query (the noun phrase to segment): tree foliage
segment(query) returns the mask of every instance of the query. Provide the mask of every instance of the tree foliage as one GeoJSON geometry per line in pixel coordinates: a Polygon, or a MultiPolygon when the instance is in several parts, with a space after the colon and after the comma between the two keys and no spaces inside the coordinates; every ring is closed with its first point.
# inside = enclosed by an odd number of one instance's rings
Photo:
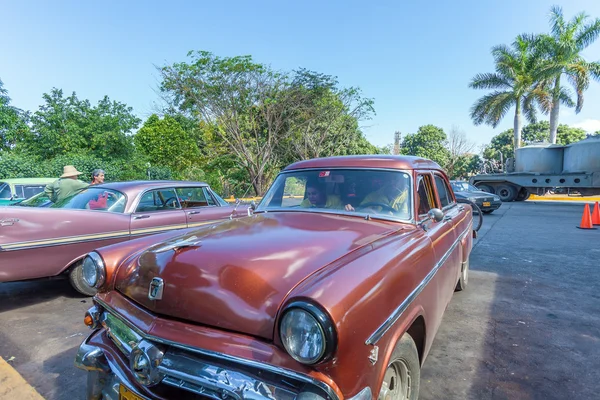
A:
{"type": "Polygon", "coordinates": [[[183,129],[179,122],[173,117],[168,115],[161,119],[156,114],[152,114],[145,122],[133,138],[137,149],[149,159],[150,165],[167,166],[174,170],[178,170],[183,171],[190,168],[198,163],[200,156],[200,151],[198,146],[198,142],[190,133],[183,129]]]}
{"type": "Polygon", "coordinates": [[[44,104],[33,115],[31,119],[31,131],[23,142],[23,150],[27,153],[40,159],[49,159],[63,154],[88,153],[99,158],[126,158],[131,156],[133,152],[133,145],[131,133],[139,125],[140,121],[132,112],[132,108],[115,101],[111,102],[109,98],[105,97],[99,101],[97,106],[93,107],[88,100],[79,100],[74,92],[70,97],[64,97],[62,90],[54,88],[50,93],[43,94],[44,104]]]}
{"type": "Polygon", "coordinates": [[[443,166],[447,164],[450,157],[450,153],[447,147],[447,137],[444,131],[440,128],[433,125],[425,125],[418,128],[417,133],[406,135],[403,139],[400,152],[405,155],[410,155],[427,158],[432,160],[443,166]]]}
{"type": "Polygon", "coordinates": [[[0,80],[0,152],[12,149],[27,135],[29,129],[27,122],[28,114],[10,104],[11,100],[8,95],[8,91],[4,88],[2,80],[0,80]]]}

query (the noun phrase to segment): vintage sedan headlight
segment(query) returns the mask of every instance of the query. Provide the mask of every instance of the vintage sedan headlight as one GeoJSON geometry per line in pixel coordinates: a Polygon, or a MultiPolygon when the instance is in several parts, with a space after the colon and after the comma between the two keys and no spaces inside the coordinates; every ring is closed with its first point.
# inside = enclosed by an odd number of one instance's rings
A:
{"type": "Polygon", "coordinates": [[[500,201],[501,200],[499,196],[494,196],[493,199],[495,201],[500,201]]]}
{"type": "Polygon", "coordinates": [[[468,197],[467,200],[475,203],[477,200],[477,198],[473,197],[468,197]]]}
{"type": "Polygon", "coordinates": [[[90,252],[84,259],[82,269],[84,279],[87,284],[92,287],[98,288],[104,283],[106,275],[106,270],[104,262],[99,254],[95,252],[90,252]]]}
{"type": "Polygon", "coordinates": [[[280,338],[284,347],[290,356],[299,362],[310,365],[323,361],[329,358],[333,355],[336,345],[336,334],[334,326],[327,313],[312,304],[303,302],[294,302],[287,307],[283,314],[280,324],[280,338]]]}

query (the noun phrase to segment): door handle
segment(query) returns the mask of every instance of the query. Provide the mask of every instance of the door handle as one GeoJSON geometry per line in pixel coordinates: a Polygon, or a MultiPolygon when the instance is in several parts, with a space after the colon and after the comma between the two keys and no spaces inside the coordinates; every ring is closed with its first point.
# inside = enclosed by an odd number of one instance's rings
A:
{"type": "Polygon", "coordinates": [[[192,211],[188,212],[188,215],[193,215],[200,214],[200,211],[192,211]]]}
{"type": "Polygon", "coordinates": [[[451,221],[452,219],[452,217],[447,215],[443,217],[443,222],[451,221]]]}
{"type": "Polygon", "coordinates": [[[134,219],[138,220],[139,219],[146,219],[151,217],[148,215],[137,215],[133,217],[135,218],[134,219]]]}

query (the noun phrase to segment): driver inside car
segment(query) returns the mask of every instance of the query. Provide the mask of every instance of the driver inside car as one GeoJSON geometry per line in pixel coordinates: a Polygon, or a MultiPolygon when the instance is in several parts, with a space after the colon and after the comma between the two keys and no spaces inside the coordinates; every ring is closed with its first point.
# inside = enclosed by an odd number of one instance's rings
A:
{"type": "MultiPolygon", "coordinates": [[[[408,202],[408,178],[405,174],[393,173],[390,179],[386,181],[382,187],[367,195],[363,200],[358,207],[371,209],[377,213],[399,215],[409,213],[408,202]],[[385,205],[386,207],[381,206],[377,204],[385,205]],[[394,212],[392,214],[392,208],[394,212]]],[[[354,207],[350,204],[346,204],[345,211],[355,211],[354,207]]]]}

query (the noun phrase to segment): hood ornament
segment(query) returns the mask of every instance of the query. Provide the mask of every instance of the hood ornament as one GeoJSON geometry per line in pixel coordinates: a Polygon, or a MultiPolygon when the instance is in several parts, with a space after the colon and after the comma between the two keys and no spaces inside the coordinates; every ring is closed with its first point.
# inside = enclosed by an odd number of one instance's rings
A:
{"type": "Polygon", "coordinates": [[[156,277],[154,277],[151,282],[149,287],[148,298],[151,300],[161,300],[162,298],[164,287],[164,283],[163,279],[156,277]]]}

